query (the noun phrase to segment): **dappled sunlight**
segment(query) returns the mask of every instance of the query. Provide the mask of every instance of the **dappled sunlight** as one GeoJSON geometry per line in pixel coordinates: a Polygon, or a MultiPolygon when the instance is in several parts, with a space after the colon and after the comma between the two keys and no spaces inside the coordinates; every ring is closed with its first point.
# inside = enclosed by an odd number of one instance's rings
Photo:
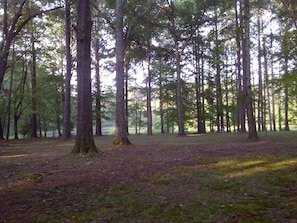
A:
{"type": "Polygon", "coordinates": [[[9,158],[15,158],[26,157],[30,155],[31,154],[17,154],[13,155],[6,155],[0,156],[0,158],[6,159],[9,158]]]}
{"type": "Polygon", "coordinates": [[[207,135],[205,134],[188,134],[185,136],[192,137],[199,137],[207,135]]]}
{"type": "Polygon", "coordinates": [[[241,177],[250,176],[259,173],[275,171],[281,170],[285,168],[288,168],[297,167],[297,158],[291,158],[293,159],[282,160],[284,161],[269,162],[269,161],[264,159],[262,160],[251,160],[244,162],[239,161],[235,160],[230,160],[224,161],[214,165],[213,167],[218,168],[222,168],[226,170],[227,172],[224,177],[241,177]]]}
{"type": "Polygon", "coordinates": [[[228,160],[220,162],[214,166],[224,168],[230,168],[234,169],[243,168],[247,168],[258,165],[261,165],[268,162],[265,160],[251,160],[243,162],[239,160],[228,160]]]}

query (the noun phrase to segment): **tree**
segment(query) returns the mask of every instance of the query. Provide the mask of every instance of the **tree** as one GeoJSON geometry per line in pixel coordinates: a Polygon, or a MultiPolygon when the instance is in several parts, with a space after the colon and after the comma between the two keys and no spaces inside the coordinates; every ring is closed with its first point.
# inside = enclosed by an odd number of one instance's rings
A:
{"type": "Polygon", "coordinates": [[[251,140],[258,140],[258,135],[256,130],[256,126],[255,119],[253,111],[253,103],[252,98],[251,81],[250,60],[250,7],[249,0],[244,0],[244,18],[243,23],[244,27],[243,44],[243,71],[244,83],[245,101],[247,110],[248,124],[249,129],[248,130],[248,139],[251,140]]]}
{"type": "Polygon", "coordinates": [[[71,0],[65,0],[65,36],[66,56],[66,69],[65,82],[64,103],[64,110],[63,131],[63,135],[62,135],[64,140],[69,139],[71,136],[71,102],[70,104],[71,98],[71,75],[72,77],[71,69],[72,63],[71,46],[70,48],[71,40],[71,17],[70,10],[71,0]]]}
{"type": "Polygon", "coordinates": [[[125,45],[123,29],[124,27],[123,21],[124,17],[124,0],[116,0],[116,133],[115,138],[113,142],[114,145],[128,145],[132,143],[129,141],[128,136],[126,125],[127,125],[126,120],[125,111],[124,90],[125,80],[124,63],[125,45]]]}
{"type": "Polygon", "coordinates": [[[32,19],[31,28],[31,59],[31,84],[31,107],[32,111],[31,118],[31,137],[33,138],[37,138],[37,102],[36,93],[37,95],[36,89],[37,85],[36,80],[37,76],[36,69],[36,53],[35,42],[36,42],[34,34],[35,31],[34,26],[33,20],[32,19]]]}
{"type": "Polygon", "coordinates": [[[39,8],[30,11],[29,7],[30,3],[28,0],[22,0],[19,4],[12,6],[17,8],[13,8],[15,13],[11,16],[8,16],[8,9],[7,0],[3,1],[4,15],[4,21],[2,33],[3,33],[3,38],[0,44],[0,55],[1,53],[0,62],[0,92],[1,90],[3,81],[7,66],[8,57],[10,52],[11,45],[16,36],[20,33],[25,26],[35,17],[54,10],[61,8],[61,6],[54,7],[47,10],[43,10],[39,8]],[[8,19],[11,18],[11,20],[8,19]]]}
{"type": "Polygon", "coordinates": [[[90,4],[89,0],[78,0],[76,4],[77,4],[77,82],[78,96],[77,103],[77,133],[75,145],[73,149],[72,148],[72,153],[80,153],[84,154],[93,153],[97,153],[98,151],[94,142],[92,126],[92,106],[91,83],[91,46],[91,29],[92,23],[91,19],[90,4]]]}
{"type": "Polygon", "coordinates": [[[245,99],[243,87],[242,66],[242,53],[241,55],[242,49],[242,44],[243,30],[242,28],[243,24],[242,17],[243,19],[242,12],[242,1],[240,0],[239,3],[239,11],[238,13],[238,8],[237,3],[238,5],[238,0],[235,0],[235,13],[236,33],[236,52],[237,56],[236,60],[237,80],[237,84],[238,94],[237,98],[238,114],[238,131],[243,133],[246,132],[245,123],[245,113],[246,115],[245,108],[245,99]]]}

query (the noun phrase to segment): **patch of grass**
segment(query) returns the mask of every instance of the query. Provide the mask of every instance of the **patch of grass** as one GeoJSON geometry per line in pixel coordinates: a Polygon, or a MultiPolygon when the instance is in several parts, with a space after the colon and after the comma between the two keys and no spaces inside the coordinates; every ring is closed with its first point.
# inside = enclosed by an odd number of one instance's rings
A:
{"type": "MultiPolygon", "coordinates": [[[[171,135],[157,135],[150,137],[143,135],[130,137],[135,146],[127,148],[127,153],[122,149],[110,150],[114,136],[95,137],[98,148],[104,150],[104,156],[94,158],[85,158],[66,156],[64,152],[70,150],[71,146],[69,141],[56,143],[48,139],[44,143],[37,141],[23,147],[19,143],[14,151],[29,149],[28,156],[14,157],[12,153],[2,159],[6,161],[7,170],[13,166],[16,171],[0,183],[12,182],[17,185],[12,194],[20,204],[18,213],[5,220],[9,222],[82,222],[86,223],[107,222],[195,222],[208,223],[212,222],[231,223],[259,222],[264,223],[297,222],[297,163],[296,152],[290,147],[289,152],[281,150],[287,141],[292,146],[296,140],[294,134],[290,133],[270,133],[259,136],[264,140],[260,142],[245,142],[246,135],[236,134],[224,134],[190,135],[186,137],[179,137],[171,135]],[[52,179],[56,173],[60,173],[60,167],[65,173],[65,178],[70,182],[66,184],[52,186],[47,180],[47,172],[52,179]],[[82,176],[76,176],[73,181],[67,174],[75,174],[80,167],[82,176]],[[61,155],[51,158],[49,151],[64,151],[61,155]],[[122,182],[120,172],[124,167],[131,168],[121,173],[126,175],[122,182]],[[243,148],[248,148],[248,153],[236,153],[243,148]],[[58,165],[51,165],[54,169],[45,169],[52,161],[58,165]],[[36,171],[35,167],[42,167],[46,174],[40,170],[36,171]],[[33,161],[34,151],[40,152],[33,161]],[[17,180],[25,180],[24,184],[19,185],[17,180]],[[270,153],[269,148],[278,148],[270,153]],[[47,156],[40,155],[43,150],[47,156]],[[133,175],[128,173],[136,169],[133,175]],[[119,150],[120,157],[115,156],[119,150]],[[261,153],[257,153],[257,149],[261,149],[261,153]],[[93,166],[99,170],[94,172],[93,166]],[[25,162],[25,157],[30,158],[25,162]],[[187,157],[182,155],[188,153],[187,157]]],[[[6,195],[7,201],[11,198],[6,195]]]]}

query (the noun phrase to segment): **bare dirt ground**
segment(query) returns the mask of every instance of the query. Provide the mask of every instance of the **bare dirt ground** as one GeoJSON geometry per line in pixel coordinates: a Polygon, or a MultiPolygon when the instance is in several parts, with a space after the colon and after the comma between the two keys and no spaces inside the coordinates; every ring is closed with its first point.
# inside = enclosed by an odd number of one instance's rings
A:
{"type": "Polygon", "coordinates": [[[255,154],[273,154],[284,153],[297,157],[297,143],[292,142],[287,145],[284,138],[266,138],[258,142],[246,142],[244,135],[230,139],[226,138],[216,139],[209,137],[201,143],[199,136],[178,137],[174,136],[159,136],[150,138],[145,136],[139,139],[135,138],[132,146],[115,148],[107,145],[112,141],[112,137],[95,138],[101,152],[92,157],[71,156],[70,152],[73,144],[73,140],[66,142],[55,139],[22,140],[0,143],[0,222],[39,222],[34,217],[39,212],[56,214],[54,210],[64,206],[75,210],[75,203],[79,203],[92,191],[105,191],[117,185],[125,185],[153,175],[165,169],[178,166],[190,166],[197,163],[197,158],[240,156],[255,154]],[[81,188],[76,191],[70,191],[70,187],[81,188]],[[74,196],[62,196],[68,193],[74,196]],[[224,140],[232,140],[227,142],[224,140]]]}

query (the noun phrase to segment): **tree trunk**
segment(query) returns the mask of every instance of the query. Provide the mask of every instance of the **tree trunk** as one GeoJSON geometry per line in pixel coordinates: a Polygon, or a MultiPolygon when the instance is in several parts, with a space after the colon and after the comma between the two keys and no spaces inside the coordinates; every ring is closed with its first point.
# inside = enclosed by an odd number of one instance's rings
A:
{"type": "Polygon", "coordinates": [[[248,120],[248,139],[251,140],[259,140],[258,135],[256,130],[256,126],[255,119],[253,112],[253,102],[252,97],[251,82],[250,61],[250,30],[249,26],[250,18],[250,9],[249,0],[244,0],[244,28],[243,49],[243,71],[245,92],[246,100],[246,104],[248,120]]]}
{"type": "Polygon", "coordinates": [[[19,100],[17,103],[15,100],[14,109],[14,137],[15,139],[19,139],[18,132],[18,122],[20,117],[21,117],[23,110],[23,104],[25,89],[27,79],[28,71],[28,66],[26,62],[24,61],[23,60],[22,73],[22,78],[18,88],[16,91],[19,90],[19,100]]]}
{"type": "Polygon", "coordinates": [[[72,153],[80,153],[85,154],[98,152],[94,142],[93,136],[92,121],[92,106],[91,83],[91,59],[90,55],[91,35],[91,29],[92,23],[91,19],[90,4],[89,0],[78,0],[77,3],[77,87],[78,91],[77,112],[77,133],[75,145],[73,149],[72,148],[72,153]]]}
{"type": "Polygon", "coordinates": [[[3,127],[1,119],[2,118],[0,113],[0,140],[5,140],[4,135],[3,127]]]}
{"type": "Polygon", "coordinates": [[[216,116],[217,132],[220,132],[224,130],[224,123],[223,116],[224,118],[223,109],[222,95],[221,76],[221,64],[220,54],[219,50],[220,46],[218,35],[218,18],[217,14],[218,8],[216,8],[215,11],[215,62],[216,74],[215,78],[216,90],[216,116]]]}
{"type": "Polygon", "coordinates": [[[116,0],[116,135],[113,144],[116,145],[128,145],[132,143],[129,141],[128,136],[126,125],[125,109],[124,90],[124,86],[125,82],[124,80],[125,76],[124,67],[124,61],[125,45],[123,33],[123,29],[124,7],[124,0],[116,0]]]}
{"type": "Polygon", "coordinates": [[[6,140],[9,141],[10,131],[11,109],[11,102],[13,87],[13,79],[14,73],[15,55],[15,44],[13,44],[12,55],[11,66],[10,83],[8,99],[7,117],[7,125],[6,140]]]}
{"type": "Polygon", "coordinates": [[[31,107],[32,111],[31,118],[31,137],[33,138],[37,138],[37,110],[36,85],[36,53],[35,44],[34,29],[34,25],[32,20],[31,41],[31,47],[32,52],[31,53],[32,58],[31,63],[31,107]]]}
{"type": "Polygon", "coordinates": [[[63,134],[62,136],[64,140],[71,138],[71,76],[72,78],[71,69],[72,65],[71,44],[71,19],[70,8],[71,0],[65,0],[65,30],[66,36],[65,40],[66,44],[66,71],[65,82],[64,103],[64,111],[63,130],[63,134]]]}
{"type": "Polygon", "coordinates": [[[125,103],[124,107],[125,111],[125,128],[128,136],[129,134],[129,122],[128,124],[129,118],[128,120],[129,114],[129,109],[128,104],[129,100],[128,99],[129,91],[128,87],[129,81],[129,71],[130,65],[129,61],[124,61],[124,77],[125,75],[124,82],[124,99],[125,103]]]}
{"type": "Polygon", "coordinates": [[[100,68],[100,41],[98,33],[99,31],[99,23],[97,20],[95,31],[96,29],[96,35],[94,41],[95,61],[95,67],[96,87],[96,99],[95,97],[96,105],[96,135],[98,136],[102,136],[102,128],[101,109],[101,87],[100,68]]]}
{"type": "Polygon", "coordinates": [[[260,13],[258,12],[259,14],[257,19],[258,45],[258,80],[259,84],[258,93],[258,108],[257,110],[258,114],[257,121],[258,127],[258,131],[262,131],[265,130],[261,127],[263,127],[263,90],[262,71],[262,59],[261,40],[261,32],[262,34],[261,26],[260,13]]]}
{"type": "MultiPolygon", "coordinates": [[[[162,76],[162,71],[160,71],[158,83],[159,83],[159,103],[160,119],[160,131],[163,135],[165,133],[164,128],[164,114],[163,103],[164,105],[163,100],[163,93],[162,76]]],[[[160,61],[159,63],[161,63],[160,61]]]]}
{"type": "Polygon", "coordinates": [[[237,51],[236,49],[237,55],[237,59],[236,63],[237,71],[237,78],[238,84],[237,82],[238,94],[237,104],[238,108],[238,119],[237,117],[238,123],[238,131],[243,133],[246,132],[245,121],[245,96],[243,90],[243,83],[241,71],[242,67],[241,60],[241,50],[242,52],[241,38],[243,37],[242,28],[241,30],[242,24],[242,5],[241,0],[240,0],[240,4],[239,9],[240,7],[240,13],[238,13],[237,0],[235,0],[235,12],[236,32],[236,39],[237,51]]]}
{"type": "MultiPolygon", "coordinates": [[[[284,94],[286,95],[284,95],[285,117],[285,125],[284,130],[286,131],[290,131],[289,124],[289,116],[288,118],[289,110],[289,87],[287,83],[284,83],[284,94]]],[[[285,80],[288,75],[288,57],[289,56],[285,55],[285,60],[284,69],[285,75],[284,73],[284,78],[285,80]]]]}
{"type": "MultiPolygon", "coordinates": [[[[276,120],[275,116],[276,118],[275,105],[275,97],[274,84],[272,81],[271,85],[271,89],[272,103],[272,119],[273,131],[276,131],[276,120]]],[[[270,57],[271,65],[270,63],[271,69],[271,77],[273,81],[274,78],[274,70],[273,53],[272,51],[270,57]]],[[[272,49],[273,45],[273,39],[272,30],[271,32],[271,36],[270,49],[272,49]]]]}
{"type": "Polygon", "coordinates": [[[151,73],[151,61],[150,44],[150,38],[148,41],[148,64],[147,71],[148,69],[147,86],[147,120],[147,133],[148,135],[152,135],[152,117],[151,96],[151,78],[152,80],[151,73]]]}
{"type": "Polygon", "coordinates": [[[264,65],[265,73],[264,71],[265,79],[265,84],[267,103],[268,112],[269,126],[271,132],[273,128],[272,125],[272,115],[271,106],[272,108],[271,101],[271,97],[270,93],[271,88],[269,87],[269,83],[268,66],[268,62],[266,46],[266,39],[267,38],[263,37],[263,49],[264,61],[264,65]]]}

